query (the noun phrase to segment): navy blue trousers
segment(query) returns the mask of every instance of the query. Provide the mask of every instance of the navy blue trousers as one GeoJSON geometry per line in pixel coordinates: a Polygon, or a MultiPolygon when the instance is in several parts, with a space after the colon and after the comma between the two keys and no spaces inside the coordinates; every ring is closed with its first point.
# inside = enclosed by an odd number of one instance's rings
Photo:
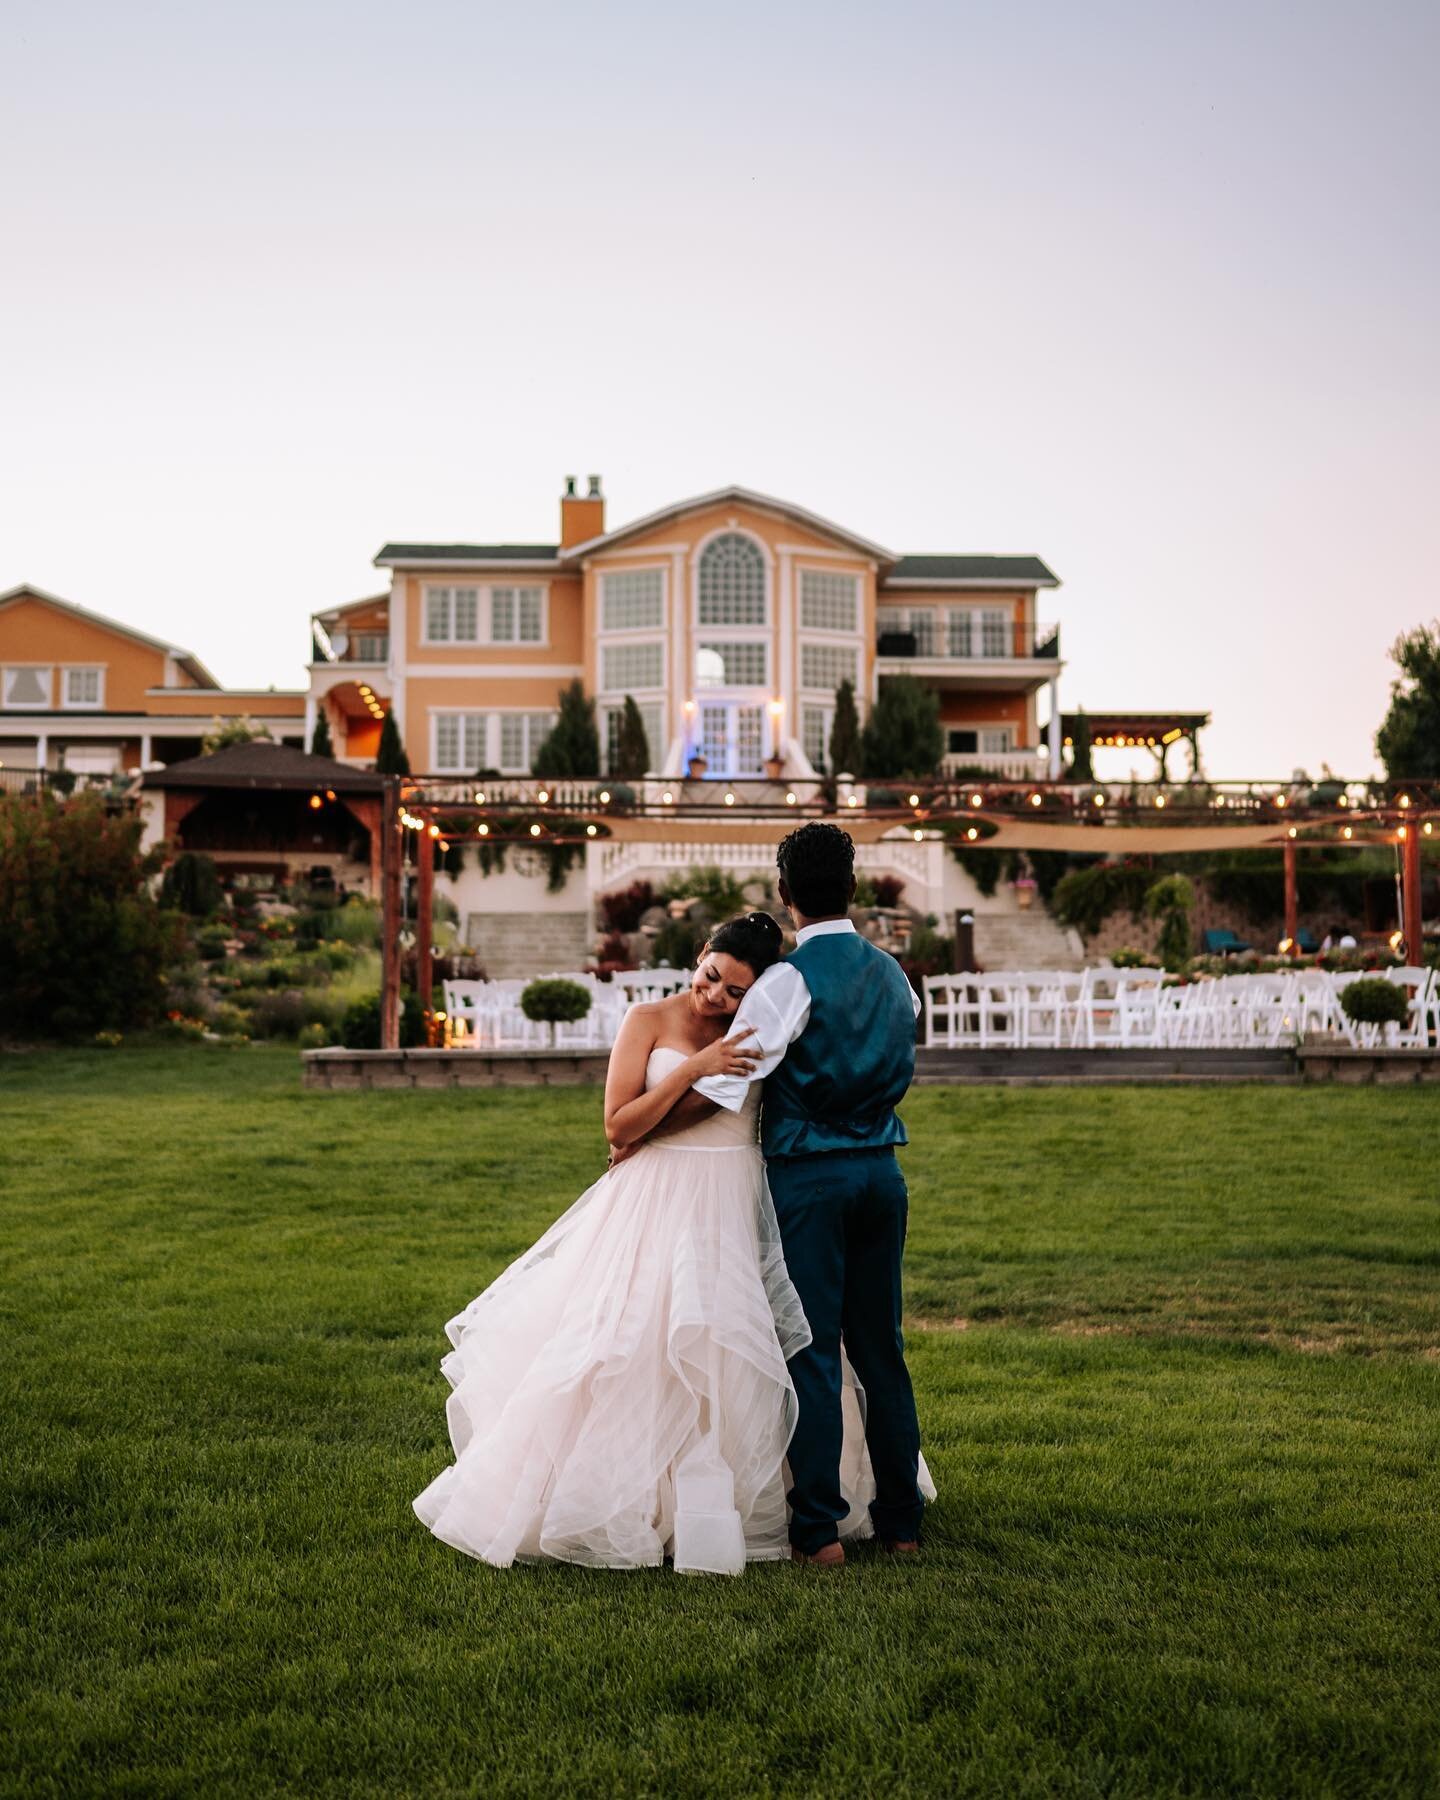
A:
{"type": "Polygon", "coordinates": [[[814,1340],[788,1363],[799,1401],[799,1420],[789,1448],[792,1545],[809,1554],[834,1541],[847,1510],[838,1481],[841,1449],[841,1341],[867,1396],[866,1438],[878,1490],[870,1511],[877,1535],[886,1539],[916,1539],[924,1506],[918,1490],[919,1431],[912,1388],[903,1353],[901,1267],[908,1211],[907,1187],[892,1149],[876,1151],[841,1152],[772,1161],[766,1166],[788,1269],[805,1311],[814,1340]]]}

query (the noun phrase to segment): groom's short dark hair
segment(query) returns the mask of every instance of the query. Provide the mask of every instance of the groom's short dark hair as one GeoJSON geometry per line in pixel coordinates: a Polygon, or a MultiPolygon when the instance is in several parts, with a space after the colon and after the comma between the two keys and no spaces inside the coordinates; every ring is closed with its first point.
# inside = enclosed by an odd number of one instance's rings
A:
{"type": "Polygon", "coordinates": [[[838,916],[848,912],[854,881],[854,844],[849,834],[836,826],[814,820],[786,836],[777,849],[777,868],[796,907],[808,917],[838,916]]]}

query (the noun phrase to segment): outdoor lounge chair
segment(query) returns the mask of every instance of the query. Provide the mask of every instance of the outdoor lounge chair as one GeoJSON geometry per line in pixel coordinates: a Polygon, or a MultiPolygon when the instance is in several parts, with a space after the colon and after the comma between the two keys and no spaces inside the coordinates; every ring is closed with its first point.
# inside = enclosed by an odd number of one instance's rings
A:
{"type": "Polygon", "coordinates": [[[1212,928],[1204,931],[1202,938],[1202,949],[1204,954],[1225,956],[1247,952],[1252,949],[1251,945],[1228,928],[1212,928]]]}

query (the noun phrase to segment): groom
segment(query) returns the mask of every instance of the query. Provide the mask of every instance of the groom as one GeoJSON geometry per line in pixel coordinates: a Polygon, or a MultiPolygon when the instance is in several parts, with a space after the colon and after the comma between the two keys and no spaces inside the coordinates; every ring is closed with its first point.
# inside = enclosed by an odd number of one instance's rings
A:
{"type": "Polygon", "coordinates": [[[757,1062],[751,1076],[706,1076],[672,1116],[705,1110],[696,1095],[734,1112],[744,1103],[748,1080],[763,1079],[762,1144],[789,1274],[802,1302],[814,1340],[789,1362],[799,1401],[799,1418],[789,1450],[792,1555],[798,1561],[831,1568],[844,1564],[837,1528],[848,1511],[840,1486],[842,1342],[867,1397],[866,1438],[878,1491],[870,1513],[881,1544],[898,1553],[916,1554],[923,1503],[918,1487],[919,1430],[901,1334],[901,1268],[908,1207],[907,1189],[894,1152],[908,1137],[894,1110],[913,1079],[918,1000],[895,960],[856,933],[847,913],[855,890],[853,841],[836,826],[815,821],[788,835],[778,848],[779,891],[797,926],[797,948],[750,986],[727,1036],[753,1031],[757,1062]]]}

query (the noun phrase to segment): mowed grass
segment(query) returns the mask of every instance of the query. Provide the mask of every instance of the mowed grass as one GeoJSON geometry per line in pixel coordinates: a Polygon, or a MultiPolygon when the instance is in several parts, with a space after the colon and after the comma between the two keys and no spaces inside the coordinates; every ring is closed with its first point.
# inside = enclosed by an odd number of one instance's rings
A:
{"type": "Polygon", "coordinates": [[[601,1170],[597,1090],[305,1096],[293,1051],[197,1049],[15,1056],[0,1064],[5,1434],[0,1618],[6,1791],[31,1795],[901,1794],[908,1795],[1418,1795],[1440,1791],[1436,1469],[1440,1326],[1440,1099],[1430,1090],[923,1090],[910,1099],[910,1343],[927,1451],[940,1486],[923,1562],[897,1566],[862,1551],[839,1578],[768,1565],[732,1582],[554,1568],[486,1569],[435,1543],[409,1513],[410,1498],[447,1460],[441,1326],[601,1170]]]}

